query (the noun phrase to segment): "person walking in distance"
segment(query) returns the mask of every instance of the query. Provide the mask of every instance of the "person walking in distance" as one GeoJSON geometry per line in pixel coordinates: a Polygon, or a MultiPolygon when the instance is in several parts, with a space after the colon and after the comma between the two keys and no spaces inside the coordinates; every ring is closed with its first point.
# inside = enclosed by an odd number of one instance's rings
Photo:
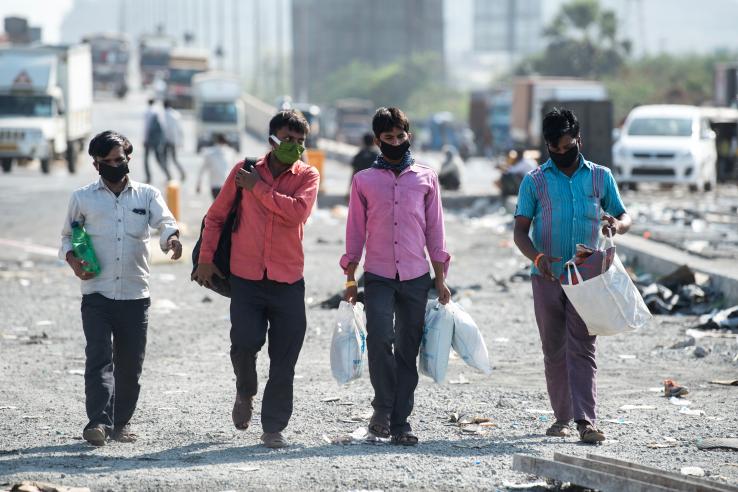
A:
{"type": "Polygon", "coordinates": [[[161,110],[157,107],[154,99],[149,99],[147,109],[144,118],[144,166],[146,183],[151,184],[151,174],[149,164],[149,155],[153,152],[155,158],[159,166],[165,174],[167,181],[171,179],[165,160],[166,156],[163,116],[161,110]]]}
{"type": "Polygon", "coordinates": [[[215,144],[204,149],[203,156],[203,163],[199,171],[196,187],[196,192],[200,194],[203,175],[207,172],[208,174],[212,198],[215,199],[219,193],[229,173],[237,159],[234,149],[230,147],[227,140],[223,134],[216,134],[214,137],[215,144]]]}
{"type": "Polygon", "coordinates": [[[364,269],[368,356],[370,377],[374,393],[372,404],[374,411],[369,423],[369,431],[379,438],[392,438],[393,443],[411,446],[419,442],[408,421],[414,405],[414,394],[418,381],[417,358],[422,337],[428,293],[434,283],[430,278],[427,251],[435,274],[435,286],[441,303],[446,304],[450,299],[450,292],[445,282],[450,260],[445,244],[445,234],[438,176],[433,170],[416,162],[410,150],[411,135],[409,121],[400,109],[382,107],[376,111],[372,123],[376,143],[381,153],[371,168],[358,172],[352,181],[346,232],[346,252],[339,262],[347,277],[344,299],[355,304],[357,297],[356,270],[366,246],[364,269]]]}
{"type": "Polygon", "coordinates": [[[191,278],[201,285],[210,286],[215,275],[224,278],[212,261],[224,223],[235,201],[238,188],[242,188],[238,226],[232,234],[230,269],[231,302],[230,307],[231,329],[231,360],[236,379],[236,395],[232,415],[235,428],[245,430],[250,426],[253,410],[253,401],[258,389],[256,357],[268,337],[269,377],[264,390],[261,409],[262,441],[267,448],[280,448],[289,445],[282,433],[288,424],[293,410],[294,371],[303,342],[306,328],[303,238],[303,229],[317,198],[319,179],[318,171],[300,160],[309,128],[303,116],[293,110],[284,110],[277,113],[270,121],[267,140],[272,150],[261,158],[250,171],[245,170],[241,161],[233,168],[206,215],[201,245],[200,262],[191,278]]]}
{"type": "Polygon", "coordinates": [[[564,262],[574,257],[577,243],[593,248],[597,247],[602,220],[602,234],[625,234],[631,226],[631,219],[626,211],[610,169],[586,160],[581,152],[582,142],[578,120],[570,110],[555,108],[543,118],[542,128],[549,155],[547,162],[525,175],[520,185],[514,228],[514,241],[521,252],[533,262],[532,275],[533,304],[544,356],[545,376],[549,398],[556,420],[545,433],[550,436],[567,437],[570,433],[570,422],[575,421],[581,442],[596,443],[605,440],[604,432],[596,428],[596,336],[590,336],[585,324],[565,295],[559,281],[564,262]]]}
{"type": "Polygon", "coordinates": [[[160,246],[163,252],[173,251],[172,260],[178,259],[182,253],[178,227],[160,192],[155,187],[133,181],[128,176],[133,147],[127,138],[113,131],[104,131],[90,141],[88,152],[100,177],[97,181],[77,190],[72,194],[62,231],[60,254],[81,281],[82,301],[81,307],[82,325],[86,341],[85,356],[85,403],[88,420],[83,432],[83,438],[94,446],[104,445],[108,437],[123,442],[133,442],[136,437],[129,424],[136,407],[140,391],[139,379],[141,375],[147,338],[149,298],[149,228],[158,229],[160,246]],[[75,256],[72,244],[72,223],[82,225],[91,238],[100,268],[98,275],[85,271],[86,263],[75,256]]]}
{"type": "Polygon", "coordinates": [[[164,115],[165,145],[165,158],[167,166],[170,159],[178,170],[180,174],[180,180],[185,182],[186,174],[177,157],[177,148],[183,143],[183,131],[181,121],[181,116],[179,112],[171,106],[171,102],[167,99],[164,103],[164,115]]]}

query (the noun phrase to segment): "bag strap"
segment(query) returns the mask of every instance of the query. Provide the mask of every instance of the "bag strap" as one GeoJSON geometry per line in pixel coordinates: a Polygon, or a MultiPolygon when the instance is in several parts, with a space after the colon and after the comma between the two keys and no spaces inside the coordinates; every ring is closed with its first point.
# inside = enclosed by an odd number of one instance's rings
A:
{"type": "MultiPolygon", "coordinates": [[[[231,209],[231,213],[235,214],[235,219],[233,223],[232,232],[234,232],[237,230],[240,219],[240,205],[242,198],[242,189],[237,186],[236,195],[231,209]]],[[[257,163],[257,159],[246,157],[243,161],[242,168],[250,172],[257,163]]]]}
{"type": "Polygon", "coordinates": [[[577,267],[576,263],[572,261],[565,262],[565,267],[567,270],[568,285],[573,285],[572,282],[571,270],[573,269],[575,273],[576,278],[578,282],[578,285],[582,285],[583,279],[577,267]]]}

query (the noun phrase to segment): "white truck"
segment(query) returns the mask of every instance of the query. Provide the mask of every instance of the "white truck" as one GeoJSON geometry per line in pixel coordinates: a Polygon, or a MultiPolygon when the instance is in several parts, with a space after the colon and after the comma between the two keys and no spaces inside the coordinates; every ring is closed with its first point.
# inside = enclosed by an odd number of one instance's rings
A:
{"type": "Polygon", "coordinates": [[[48,173],[53,159],[65,158],[70,172],[75,172],[78,153],[82,151],[92,129],[91,116],[93,100],[92,64],[89,44],[81,45],[14,47],[0,49],[0,163],[4,172],[10,172],[13,162],[24,164],[34,159],[40,159],[42,173],[48,173]]]}
{"type": "Polygon", "coordinates": [[[214,71],[194,75],[192,80],[193,100],[196,124],[197,146],[198,153],[203,147],[211,145],[215,134],[223,134],[233,148],[239,151],[241,135],[245,128],[245,111],[241,91],[240,81],[236,76],[227,73],[214,71]]]}

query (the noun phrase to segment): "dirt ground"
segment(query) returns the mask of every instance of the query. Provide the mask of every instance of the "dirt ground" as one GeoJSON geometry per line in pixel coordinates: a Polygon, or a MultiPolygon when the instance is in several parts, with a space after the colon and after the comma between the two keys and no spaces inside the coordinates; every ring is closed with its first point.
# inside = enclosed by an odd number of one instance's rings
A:
{"type": "MultiPolygon", "coordinates": [[[[95,449],[80,439],[85,420],[83,383],[84,345],[79,309],[79,285],[66,265],[53,260],[2,260],[0,272],[0,485],[31,479],[98,490],[120,490],[495,490],[539,480],[510,470],[515,452],[550,457],[554,451],[580,456],[593,451],[677,473],[684,466],[701,466],[710,480],[738,483],[738,453],[697,450],[696,440],[708,437],[738,437],[738,388],[708,384],[709,380],[737,378],[737,337],[705,337],[696,341],[710,353],[701,359],[692,354],[696,348],[670,349],[695,323],[695,318],[658,317],[642,332],[598,340],[599,424],[609,439],[595,448],[579,444],[575,437],[564,439],[543,436],[552,418],[545,389],[540,343],[533,315],[530,283],[507,281],[522,263],[512,248],[510,232],[493,217],[472,219],[451,215],[447,216],[448,246],[453,256],[449,283],[459,290],[454,298],[465,306],[483,331],[494,369],[490,377],[473,371],[452,356],[447,384],[439,385],[422,376],[411,422],[422,442],[411,450],[386,444],[331,445],[330,441],[366,426],[373,392],[367,376],[343,388],[330,377],[329,348],[335,312],[313,306],[340,290],[343,279],[337,264],[343,249],[343,209],[316,211],[307,227],[305,236],[308,331],[296,371],[294,416],[285,434],[293,446],[275,452],[259,446],[259,399],[254,424],[246,433],[234,429],[230,417],[235,388],[229,357],[228,301],[189,282],[190,264],[156,256],[152,273],[152,304],[140,402],[131,424],[141,438],[135,444],[111,444],[95,449]],[[704,412],[690,416],[658,392],[664,378],[673,378],[691,389],[688,409],[704,412]],[[452,412],[491,419],[494,425],[471,434],[448,420],[452,412]]],[[[268,360],[265,347],[259,365],[263,389],[268,360]]],[[[189,213],[190,231],[195,230],[197,212],[189,213]]],[[[191,246],[194,241],[191,231],[184,239],[191,246]]]]}

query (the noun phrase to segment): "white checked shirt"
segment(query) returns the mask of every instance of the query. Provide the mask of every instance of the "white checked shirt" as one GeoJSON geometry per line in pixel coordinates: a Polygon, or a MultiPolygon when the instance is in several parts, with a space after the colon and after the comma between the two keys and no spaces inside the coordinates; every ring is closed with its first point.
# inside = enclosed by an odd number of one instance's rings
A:
{"type": "Polygon", "coordinates": [[[150,255],[149,247],[150,227],[159,230],[161,250],[167,252],[167,239],[178,231],[178,227],[159,190],[149,185],[130,180],[118,197],[100,180],[75,191],[71,196],[68,211],[62,231],[62,243],[59,253],[60,258],[65,259],[67,252],[72,250],[71,235],[71,223],[76,221],[83,225],[89,235],[101,269],[100,273],[91,279],[80,282],[82,294],[98,293],[112,300],[130,300],[150,297],[148,284],[150,255]]]}

